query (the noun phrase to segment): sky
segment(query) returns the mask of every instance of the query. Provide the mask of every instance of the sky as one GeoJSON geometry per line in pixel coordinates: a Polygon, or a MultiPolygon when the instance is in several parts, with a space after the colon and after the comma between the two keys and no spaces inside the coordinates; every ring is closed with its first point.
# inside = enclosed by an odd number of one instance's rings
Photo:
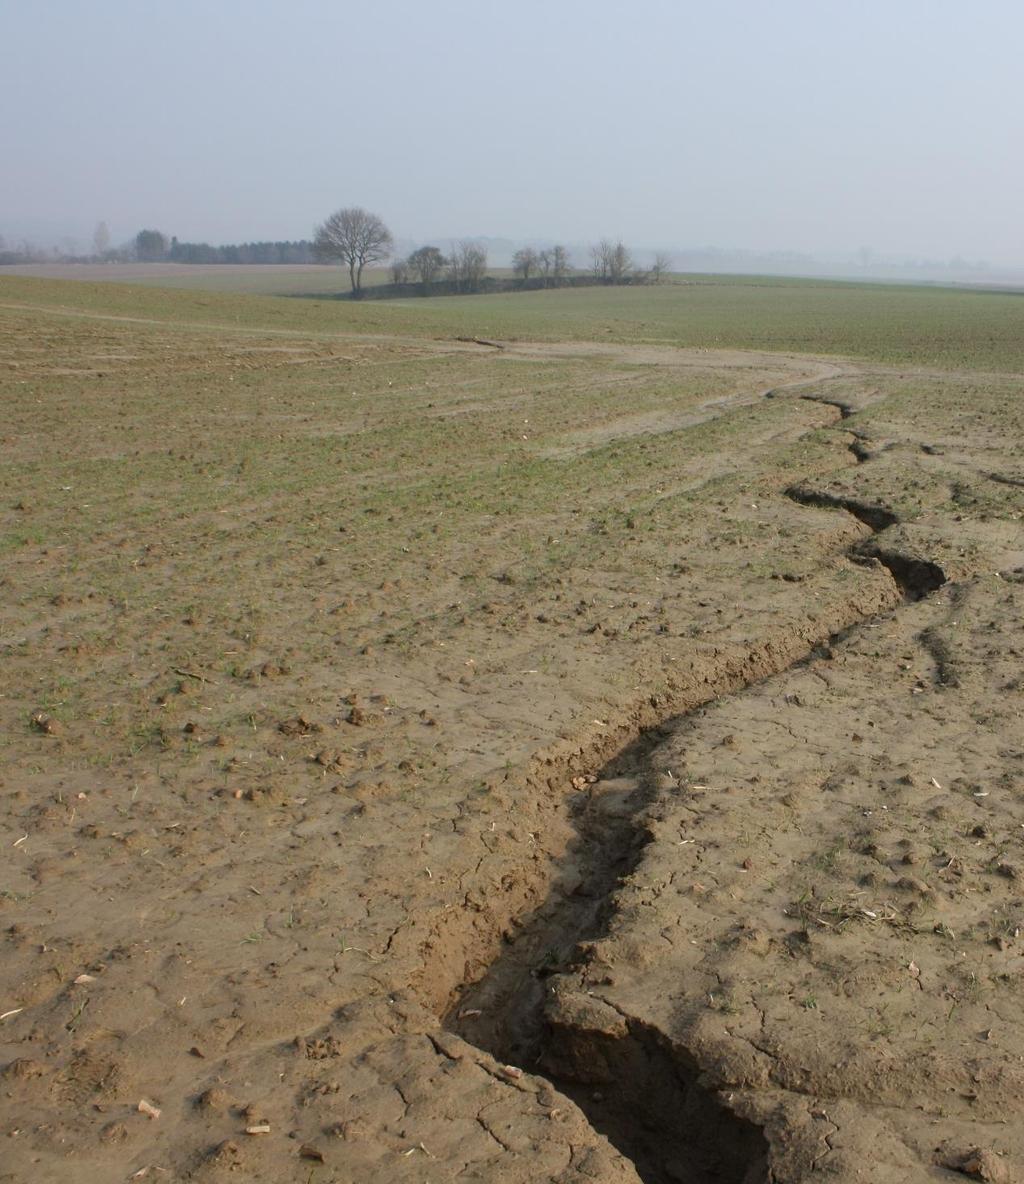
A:
{"type": "Polygon", "coordinates": [[[877,255],[985,259],[998,266],[1024,264],[1024,109],[1020,81],[1024,4],[1009,0],[448,0],[0,0],[0,35],[6,47],[0,84],[0,235],[48,242],[69,234],[87,251],[96,222],[105,219],[116,243],[149,226],[188,240],[219,242],[310,237],[316,223],[340,206],[361,205],[379,214],[398,238],[420,242],[481,235],[570,242],[619,237],[634,247],[717,247],[824,254],[869,249],[877,255]]]}

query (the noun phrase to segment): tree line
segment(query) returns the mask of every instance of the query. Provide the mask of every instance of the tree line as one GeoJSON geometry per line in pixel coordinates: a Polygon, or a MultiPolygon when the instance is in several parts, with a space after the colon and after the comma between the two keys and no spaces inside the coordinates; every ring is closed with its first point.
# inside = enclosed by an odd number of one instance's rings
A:
{"type": "Polygon", "coordinates": [[[520,248],[512,258],[512,280],[488,274],[487,249],[479,242],[468,238],[451,244],[446,253],[437,245],[423,245],[404,257],[396,256],[393,234],[379,216],[358,206],[338,209],[315,228],[313,240],[253,242],[215,246],[204,242],[183,241],[152,228],[141,229],[129,243],[114,247],[106,223],[99,222],[94,233],[92,254],[41,252],[22,243],[20,249],[6,250],[0,237],[0,263],[43,262],[53,260],[80,262],[171,262],[187,264],[340,264],[347,269],[351,294],[355,299],[364,295],[363,276],[366,267],[390,262],[390,285],[375,285],[374,296],[476,292],[591,284],[634,284],[660,281],[672,266],[668,255],[659,253],[648,268],[640,268],[623,242],[604,239],[590,247],[587,266],[576,267],[565,245],[520,248]]]}
{"type": "Polygon", "coordinates": [[[418,248],[406,258],[393,258],[390,269],[392,284],[397,287],[416,284],[424,291],[431,290],[441,283],[447,283],[450,290],[461,292],[479,292],[487,275],[487,251],[482,245],[471,240],[464,240],[451,247],[446,257],[438,247],[430,245],[418,248]]]}
{"type": "MultiPolygon", "coordinates": [[[[340,263],[348,268],[351,292],[355,298],[363,294],[362,277],[365,267],[390,260],[391,288],[399,295],[412,283],[423,293],[439,291],[478,292],[485,288],[485,281],[494,278],[487,275],[487,254],[484,246],[472,240],[463,240],[451,246],[447,256],[436,245],[424,245],[404,258],[394,256],[394,237],[380,217],[358,206],[337,210],[315,229],[313,251],[318,261],[340,263]]],[[[511,272],[521,286],[560,286],[583,279],[602,284],[657,282],[669,271],[672,262],[666,254],[658,253],[649,269],[638,268],[629,249],[621,242],[604,239],[590,248],[590,268],[581,272],[573,267],[567,248],[561,244],[546,248],[525,247],[514,253],[511,272]]]]}
{"type": "Polygon", "coordinates": [[[312,240],[259,241],[215,246],[205,242],[180,241],[175,235],[169,238],[161,231],[154,229],[142,229],[128,242],[114,246],[105,223],[100,222],[94,232],[91,252],[81,253],[73,243],[49,249],[40,248],[25,240],[9,246],[0,235],[0,265],[57,262],[97,263],[166,262],[193,264],[310,264],[318,262],[312,240]]]}
{"type": "Polygon", "coordinates": [[[175,235],[169,239],[159,230],[142,230],[135,236],[133,256],[135,260],[143,262],[171,262],[191,264],[306,264],[316,262],[313,242],[309,240],[287,241],[261,241],[215,246],[205,242],[180,241],[175,235]]]}

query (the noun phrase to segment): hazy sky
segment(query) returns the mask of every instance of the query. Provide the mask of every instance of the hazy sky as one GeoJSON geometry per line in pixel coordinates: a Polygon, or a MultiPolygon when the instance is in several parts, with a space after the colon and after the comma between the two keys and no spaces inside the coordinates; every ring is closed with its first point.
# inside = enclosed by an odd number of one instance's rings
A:
{"type": "Polygon", "coordinates": [[[857,250],[1024,263],[1024,97],[1021,84],[1024,5],[1014,0],[474,0],[1,0],[0,235],[78,235],[84,249],[99,218],[121,242],[144,226],[209,242],[308,237],[315,223],[340,205],[361,204],[379,213],[402,239],[483,235],[584,241],[607,234],[637,246],[719,246],[828,252],[857,250]]]}

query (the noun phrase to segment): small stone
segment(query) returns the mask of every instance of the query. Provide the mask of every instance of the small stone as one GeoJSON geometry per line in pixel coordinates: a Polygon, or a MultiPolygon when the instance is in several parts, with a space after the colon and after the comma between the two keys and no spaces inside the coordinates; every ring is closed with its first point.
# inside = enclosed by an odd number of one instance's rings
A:
{"type": "Polygon", "coordinates": [[[935,896],[935,892],[933,888],[923,881],[917,878],[909,876],[904,876],[897,881],[896,886],[899,889],[912,892],[925,897],[935,896]]]}
{"type": "Polygon", "coordinates": [[[1011,1176],[1009,1168],[1005,1162],[991,1150],[974,1148],[967,1152],[946,1159],[943,1164],[966,1176],[992,1184],[1010,1184],[1011,1176]]]}
{"type": "Polygon", "coordinates": [[[2,1073],[3,1078],[14,1080],[29,1080],[43,1075],[46,1071],[46,1067],[40,1062],[27,1058],[19,1058],[7,1064],[2,1073]]]}
{"type": "Polygon", "coordinates": [[[241,1155],[239,1145],[231,1140],[225,1140],[210,1152],[207,1162],[216,1167],[223,1167],[230,1170],[238,1167],[241,1155]]]}
{"type": "Polygon", "coordinates": [[[224,1111],[228,1109],[230,1104],[230,1099],[227,1093],[222,1089],[212,1087],[199,1095],[196,1101],[197,1106],[205,1110],[214,1111],[224,1111]]]}

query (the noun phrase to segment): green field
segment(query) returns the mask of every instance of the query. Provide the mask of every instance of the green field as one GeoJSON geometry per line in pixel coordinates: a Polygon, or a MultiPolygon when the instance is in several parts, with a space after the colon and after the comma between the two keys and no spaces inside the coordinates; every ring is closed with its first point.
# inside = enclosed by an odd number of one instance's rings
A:
{"type": "MultiPolygon", "coordinates": [[[[1024,298],[1019,294],[931,287],[770,278],[693,277],[662,286],[559,290],[472,297],[447,297],[358,303],[321,299],[302,300],[253,295],[246,300],[211,289],[213,284],[239,283],[238,272],[222,276],[211,269],[198,272],[189,286],[197,290],[190,300],[181,292],[164,295],[154,280],[124,285],[85,283],[76,286],[18,277],[0,277],[0,299],[163,320],[202,319],[216,325],[241,325],[304,333],[378,333],[424,337],[482,336],[514,340],[656,343],[709,348],[741,348],[847,356],[911,367],[967,368],[1007,372],[1024,371],[1024,298]]],[[[316,285],[344,287],[344,277],[335,269],[297,274],[283,267],[279,275],[253,274],[251,284],[274,283],[283,294],[293,296],[316,285]]],[[[178,276],[173,282],[180,288],[189,277],[178,276]]]]}

